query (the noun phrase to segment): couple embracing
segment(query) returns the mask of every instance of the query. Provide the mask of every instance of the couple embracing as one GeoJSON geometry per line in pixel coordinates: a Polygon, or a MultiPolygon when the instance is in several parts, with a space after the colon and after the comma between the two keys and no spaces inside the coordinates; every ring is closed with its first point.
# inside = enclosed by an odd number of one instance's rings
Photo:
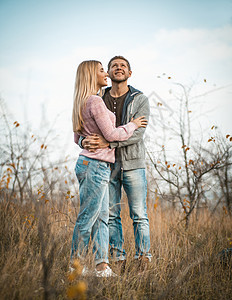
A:
{"type": "Polygon", "coordinates": [[[143,139],[149,116],[149,105],[147,97],[140,91],[127,84],[128,79],[132,73],[130,65],[127,59],[121,56],[115,56],[109,61],[107,74],[99,61],[85,61],[80,64],[77,69],[74,93],[73,118],[74,141],[83,149],[80,154],[76,164],[75,171],[79,183],[80,209],[74,229],[71,250],[71,265],[76,256],[80,260],[84,267],[82,271],[83,276],[90,272],[85,264],[85,259],[91,239],[93,244],[93,250],[95,266],[94,274],[98,277],[105,277],[116,276],[109,265],[108,252],[109,246],[111,259],[123,269],[126,262],[126,253],[123,246],[124,242],[120,213],[121,209],[121,204],[122,185],[126,193],[128,200],[130,216],[133,221],[135,244],[135,262],[151,260],[150,247],[149,221],[147,215],[146,197],[147,191],[147,184],[145,172],[145,149],[143,139]],[[101,89],[107,86],[107,76],[111,79],[112,87],[101,89]]]}

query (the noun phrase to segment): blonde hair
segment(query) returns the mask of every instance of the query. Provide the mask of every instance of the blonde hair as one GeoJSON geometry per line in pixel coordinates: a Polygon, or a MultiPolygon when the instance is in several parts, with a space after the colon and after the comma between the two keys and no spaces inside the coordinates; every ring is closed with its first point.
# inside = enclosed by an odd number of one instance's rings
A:
{"type": "MultiPolygon", "coordinates": [[[[73,114],[72,113],[73,132],[81,132],[83,128],[83,122],[82,111],[86,104],[88,98],[92,95],[96,95],[98,91],[97,84],[97,78],[98,64],[102,62],[91,60],[87,61],[83,61],[77,68],[76,77],[74,91],[73,114]]],[[[100,89],[100,97],[103,91],[100,89]]]]}

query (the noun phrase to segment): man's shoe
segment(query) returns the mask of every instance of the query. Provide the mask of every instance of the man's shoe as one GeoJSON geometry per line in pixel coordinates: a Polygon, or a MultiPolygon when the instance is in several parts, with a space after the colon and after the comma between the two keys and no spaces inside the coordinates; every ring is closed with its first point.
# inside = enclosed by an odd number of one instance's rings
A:
{"type": "Polygon", "coordinates": [[[110,267],[108,266],[103,270],[99,271],[95,269],[95,276],[98,277],[117,277],[118,275],[114,273],[110,267]]]}
{"type": "Polygon", "coordinates": [[[126,267],[126,260],[118,260],[120,261],[116,261],[112,264],[114,268],[114,270],[115,270],[117,274],[121,274],[121,275],[125,273],[126,267]]]}
{"type": "Polygon", "coordinates": [[[148,270],[149,262],[150,264],[150,259],[148,257],[140,256],[138,260],[138,269],[140,273],[144,273],[143,272],[148,270]]]}

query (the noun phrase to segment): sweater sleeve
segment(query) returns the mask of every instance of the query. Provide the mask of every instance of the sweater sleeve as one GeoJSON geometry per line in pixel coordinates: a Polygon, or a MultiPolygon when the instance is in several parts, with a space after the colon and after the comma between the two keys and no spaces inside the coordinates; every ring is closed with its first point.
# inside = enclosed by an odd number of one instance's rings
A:
{"type": "Polygon", "coordinates": [[[91,104],[91,114],[105,139],[110,142],[117,141],[122,141],[126,140],[130,137],[131,137],[134,131],[138,128],[135,123],[131,122],[125,125],[116,128],[111,119],[110,120],[109,112],[105,104],[101,98],[97,96],[95,96],[91,104]]]}

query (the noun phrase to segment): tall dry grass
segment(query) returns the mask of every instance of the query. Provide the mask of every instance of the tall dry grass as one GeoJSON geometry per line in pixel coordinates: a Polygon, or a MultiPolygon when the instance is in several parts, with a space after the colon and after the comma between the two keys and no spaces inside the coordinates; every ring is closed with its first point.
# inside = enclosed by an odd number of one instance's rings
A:
{"type": "Polygon", "coordinates": [[[206,210],[202,211],[197,217],[193,216],[188,229],[180,221],[183,216],[181,212],[170,209],[155,208],[151,204],[148,208],[150,223],[152,260],[146,272],[139,273],[133,260],[134,252],[134,242],[132,226],[132,222],[129,217],[128,209],[125,198],[122,213],[123,225],[125,237],[125,246],[128,256],[125,273],[117,278],[99,279],[94,277],[82,278],[78,276],[72,282],[68,276],[68,270],[72,233],[76,216],[76,212],[71,200],[66,198],[49,201],[29,202],[25,205],[15,204],[11,198],[6,200],[6,196],[2,192],[0,206],[0,299],[68,299],[67,290],[79,283],[79,293],[76,299],[232,299],[232,267],[221,263],[219,254],[223,249],[231,247],[232,237],[232,221],[223,211],[213,216],[206,210]]]}

